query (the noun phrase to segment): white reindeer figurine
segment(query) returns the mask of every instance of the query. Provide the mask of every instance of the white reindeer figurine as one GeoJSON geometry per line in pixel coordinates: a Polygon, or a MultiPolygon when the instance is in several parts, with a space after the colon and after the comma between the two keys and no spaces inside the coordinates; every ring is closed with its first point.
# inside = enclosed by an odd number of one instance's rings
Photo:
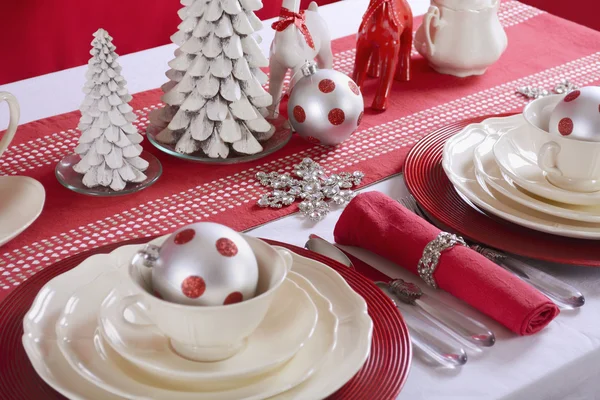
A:
{"type": "Polygon", "coordinates": [[[279,20],[272,25],[276,33],[270,49],[270,71],[269,90],[274,102],[269,108],[269,119],[277,118],[279,111],[279,106],[282,96],[283,83],[287,72],[291,68],[293,81],[291,86],[302,77],[300,69],[308,61],[316,60],[318,67],[324,69],[331,69],[333,65],[333,56],[331,48],[331,38],[329,30],[325,21],[318,13],[318,5],[313,1],[306,10],[300,11],[301,0],[283,0],[279,20]]]}

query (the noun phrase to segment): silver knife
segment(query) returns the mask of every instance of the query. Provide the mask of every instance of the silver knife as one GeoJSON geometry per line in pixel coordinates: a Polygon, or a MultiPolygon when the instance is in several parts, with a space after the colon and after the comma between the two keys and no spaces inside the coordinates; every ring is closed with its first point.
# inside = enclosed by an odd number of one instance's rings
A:
{"type": "MultiPolygon", "coordinates": [[[[465,351],[451,335],[442,329],[434,322],[418,311],[416,307],[401,302],[397,297],[390,289],[389,285],[382,283],[378,285],[383,292],[391,299],[399,310],[401,310],[410,331],[411,340],[414,346],[421,350],[427,361],[433,361],[446,368],[455,368],[464,365],[467,361],[467,355],[465,351]]],[[[311,237],[304,247],[310,250],[335,260],[351,268],[356,270],[351,260],[340,250],[332,244],[321,238],[311,234],[311,237]]]]}
{"type": "Polygon", "coordinates": [[[489,328],[482,323],[466,315],[460,311],[424,293],[418,285],[399,279],[392,279],[356,257],[354,264],[346,255],[342,249],[316,235],[310,235],[309,241],[305,244],[307,248],[321,254],[326,254],[332,258],[341,262],[346,265],[352,265],[355,270],[374,282],[380,287],[385,287],[399,300],[403,303],[414,308],[473,350],[480,351],[479,347],[489,347],[495,344],[495,335],[489,328]]]}

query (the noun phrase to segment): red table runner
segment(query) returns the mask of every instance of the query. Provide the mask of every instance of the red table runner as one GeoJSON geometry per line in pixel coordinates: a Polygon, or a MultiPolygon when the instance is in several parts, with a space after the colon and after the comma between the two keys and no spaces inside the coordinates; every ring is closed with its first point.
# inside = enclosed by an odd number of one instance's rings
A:
{"type": "MultiPolygon", "coordinates": [[[[40,181],[47,191],[46,205],[40,218],[17,238],[0,248],[0,300],[25,279],[47,266],[76,253],[110,243],[138,237],[166,234],[186,224],[199,221],[212,221],[226,224],[238,230],[246,230],[297,211],[297,205],[277,210],[257,208],[256,201],[267,189],[260,186],[253,177],[259,171],[288,170],[305,157],[311,157],[323,165],[327,171],[362,170],[366,175],[362,185],[368,185],[401,172],[404,160],[412,145],[426,134],[444,125],[478,115],[520,111],[527,101],[514,93],[517,86],[540,85],[550,88],[565,77],[582,86],[600,82],[600,33],[550,15],[515,1],[504,1],[500,8],[500,17],[508,35],[509,45],[503,57],[482,76],[463,79],[435,73],[420,56],[413,52],[413,80],[407,83],[395,82],[388,111],[379,114],[367,109],[360,129],[352,138],[335,148],[312,145],[296,137],[282,150],[261,160],[241,165],[218,166],[189,163],[159,152],[146,141],[143,146],[159,158],[164,168],[163,176],[153,187],[133,195],[114,198],[94,198],[77,194],[62,187],[53,176],[56,163],[67,154],[72,153],[79,134],[76,130],[80,112],[74,112],[22,125],[13,144],[0,160],[0,175],[28,175],[40,181]]],[[[138,126],[143,133],[147,124],[147,113],[160,105],[160,90],[153,90],[135,95],[131,104],[139,116],[138,126]]],[[[335,68],[349,74],[353,68],[355,35],[334,42],[335,68]]],[[[368,81],[364,89],[365,104],[370,105],[376,89],[376,81],[368,81]]]]}

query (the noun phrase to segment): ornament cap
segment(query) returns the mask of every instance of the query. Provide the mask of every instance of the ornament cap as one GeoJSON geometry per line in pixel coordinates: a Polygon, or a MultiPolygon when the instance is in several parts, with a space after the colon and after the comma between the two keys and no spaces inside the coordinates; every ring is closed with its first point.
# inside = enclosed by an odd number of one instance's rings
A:
{"type": "Polygon", "coordinates": [[[302,75],[306,77],[311,76],[316,74],[318,70],[318,68],[317,64],[313,61],[307,61],[301,68],[302,75]]]}
{"type": "Polygon", "coordinates": [[[136,253],[132,260],[132,264],[137,267],[141,266],[147,268],[152,268],[156,266],[156,262],[159,260],[160,254],[160,247],[155,245],[147,244],[143,249],[136,253]]]}

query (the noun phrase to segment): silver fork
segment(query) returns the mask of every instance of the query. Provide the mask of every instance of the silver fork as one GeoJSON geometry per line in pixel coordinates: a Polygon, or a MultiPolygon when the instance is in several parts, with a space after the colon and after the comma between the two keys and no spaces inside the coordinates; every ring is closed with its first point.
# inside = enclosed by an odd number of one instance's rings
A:
{"type": "MultiPolygon", "coordinates": [[[[573,309],[581,307],[585,304],[585,299],[582,293],[570,285],[520,260],[500,251],[478,244],[470,243],[471,248],[528,283],[539,290],[543,293],[560,307],[566,309],[573,309]]],[[[441,229],[448,231],[448,229],[425,213],[418,204],[416,200],[411,194],[398,200],[403,206],[420,217],[441,229]]]]}

